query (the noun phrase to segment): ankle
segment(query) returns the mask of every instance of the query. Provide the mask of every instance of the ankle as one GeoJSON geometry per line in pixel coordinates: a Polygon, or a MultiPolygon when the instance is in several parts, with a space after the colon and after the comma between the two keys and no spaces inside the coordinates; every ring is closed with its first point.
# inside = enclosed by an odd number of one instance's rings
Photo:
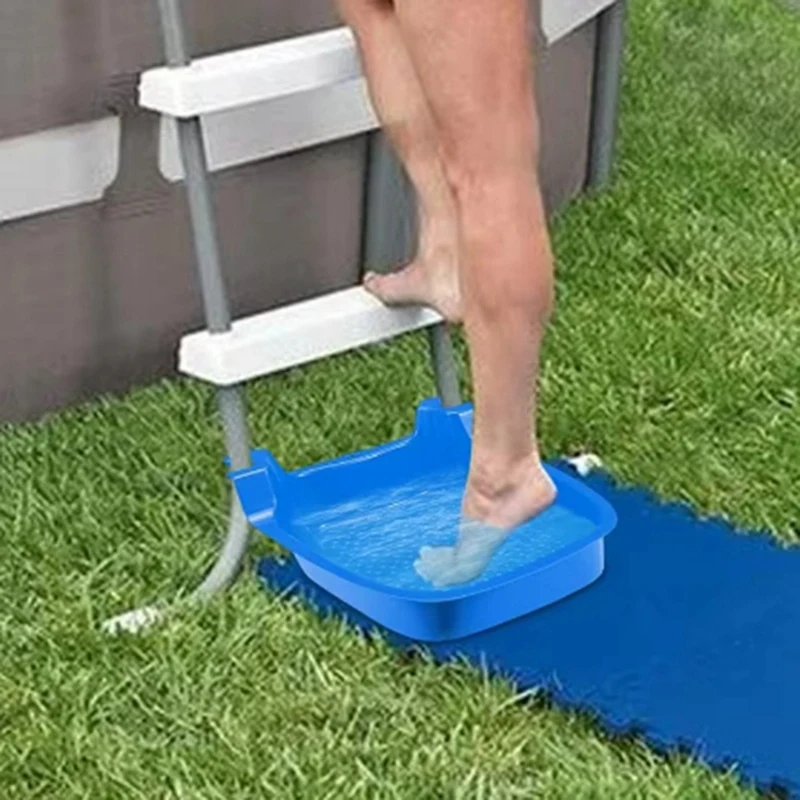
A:
{"type": "Polygon", "coordinates": [[[424,267],[427,275],[434,279],[449,279],[457,277],[457,247],[455,243],[444,241],[437,241],[429,240],[420,243],[419,256],[419,261],[424,267]]]}
{"type": "Polygon", "coordinates": [[[501,458],[484,458],[474,460],[471,465],[467,488],[468,494],[492,504],[501,500],[526,480],[532,469],[540,468],[539,459],[537,453],[529,453],[521,456],[501,458]]]}
{"type": "Polygon", "coordinates": [[[483,461],[473,463],[468,480],[462,508],[466,517],[482,521],[497,527],[511,529],[521,524],[542,511],[554,502],[556,495],[556,488],[540,461],[538,453],[534,452],[523,458],[511,460],[503,464],[497,460],[489,462],[483,461]]]}
{"type": "Polygon", "coordinates": [[[420,231],[419,238],[419,254],[424,262],[434,269],[448,272],[457,269],[458,243],[458,235],[455,223],[445,219],[437,219],[424,225],[420,231]]]}

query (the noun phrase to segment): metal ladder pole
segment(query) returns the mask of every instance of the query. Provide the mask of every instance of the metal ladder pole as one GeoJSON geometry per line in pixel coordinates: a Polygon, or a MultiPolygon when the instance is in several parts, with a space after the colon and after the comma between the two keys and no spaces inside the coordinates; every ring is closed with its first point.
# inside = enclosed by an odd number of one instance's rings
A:
{"type": "Polygon", "coordinates": [[[590,146],[587,180],[587,187],[596,190],[605,189],[612,177],[618,124],[619,102],[623,66],[627,4],[626,0],[618,0],[599,15],[597,25],[591,119],[590,146]]]}
{"type": "MultiPolygon", "coordinates": [[[[383,265],[401,262],[412,256],[416,237],[416,210],[413,190],[384,133],[379,131],[370,135],[363,249],[363,261],[372,269],[381,269],[383,265]]],[[[454,407],[462,404],[452,341],[446,323],[440,323],[428,329],[430,353],[438,394],[445,407],[454,407]]]]}
{"type": "MultiPolygon", "coordinates": [[[[231,328],[231,316],[222,269],[200,118],[177,119],[177,124],[196,259],[207,327],[212,334],[228,332],[231,328]]],[[[249,526],[236,495],[232,490],[227,535],[216,562],[206,577],[190,596],[189,600],[204,600],[226,589],[236,579],[246,553],[249,539],[249,526]]],[[[249,434],[241,386],[219,387],[217,393],[231,468],[236,470],[250,467],[249,434]]],[[[187,66],[191,61],[180,0],[158,0],[158,9],[167,64],[171,67],[187,66]]],[[[123,614],[104,623],[104,630],[113,633],[123,630],[134,632],[154,624],[164,616],[164,608],[148,606],[123,614]]]]}
{"type": "MultiPolygon", "coordinates": [[[[213,334],[231,330],[231,317],[222,269],[200,118],[194,117],[177,122],[198,271],[208,330],[213,334]]],[[[235,578],[240,568],[248,544],[248,526],[236,496],[233,492],[228,535],[217,562],[209,574],[193,594],[196,598],[204,598],[226,588],[235,578]]],[[[227,451],[234,471],[250,466],[249,435],[241,388],[233,386],[218,388],[218,400],[224,428],[227,451]]],[[[185,66],[191,62],[185,25],[181,11],[181,0],[158,0],[159,11],[167,63],[171,67],[185,66]]]]}

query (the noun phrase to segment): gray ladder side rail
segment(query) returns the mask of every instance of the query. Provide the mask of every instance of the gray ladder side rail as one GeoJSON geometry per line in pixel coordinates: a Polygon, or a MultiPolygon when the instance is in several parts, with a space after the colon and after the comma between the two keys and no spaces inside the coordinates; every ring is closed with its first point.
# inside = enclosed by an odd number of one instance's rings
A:
{"type": "Polygon", "coordinates": [[[606,188],[612,179],[618,128],[619,106],[623,70],[627,9],[627,0],[618,0],[601,12],[597,19],[588,163],[586,188],[596,191],[606,188]]]}

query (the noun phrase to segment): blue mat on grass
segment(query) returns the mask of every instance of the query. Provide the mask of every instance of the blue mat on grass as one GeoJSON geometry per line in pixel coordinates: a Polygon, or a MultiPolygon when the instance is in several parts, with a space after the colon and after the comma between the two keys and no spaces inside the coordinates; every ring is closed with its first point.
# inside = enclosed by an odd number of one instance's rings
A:
{"type": "MultiPolygon", "coordinates": [[[[586,482],[611,502],[619,516],[618,528],[606,539],[606,574],[591,587],[546,609],[475,636],[441,645],[426,646],[439,661],[459,655],[513,680],[519,688],[544,687],[559,706],[590,710],[612,733],[636,732],[658,750],[685,749],[709,766],[735,767],[742,778],[761,787],[780,786],[792,797],[800,797],[800,552],[784,549],[765,536],[739,534],[722,522],[697,519],[687,507],[661,504],[643,490],[620,490],[605,476],[594,475],[586,482]]],[[[379,627],[310,583],[293,563],[264,559],[258,572],[269,587],[301,595],[321,611],[333,610],[367,631],[379,627]]],[[[406,649],[415,643],[383,630],[391,644],[406,649]]]]}

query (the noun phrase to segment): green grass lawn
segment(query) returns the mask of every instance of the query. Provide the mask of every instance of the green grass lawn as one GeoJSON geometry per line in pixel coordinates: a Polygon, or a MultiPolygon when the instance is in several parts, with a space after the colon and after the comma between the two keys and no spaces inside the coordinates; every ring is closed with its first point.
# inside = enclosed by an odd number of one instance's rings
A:
{"type": "MultiPolygon", "coordinates": [[[[364,639],[334,619],[321,619],[297,603],[265,594],[248,575],[227,598],[138,638],[105,639],[97,630],[103,617],[175,592],[209,566],[226,505],[221,436],[210,390],[176,379],[117,400],[102,400],[43,421],[0,430],[0,798],[348,798],[755,798],[756,792],[683,757],[656,755],[634,739],[610,740],[590,718],[554,709],[541,696],[516,697],[512,688],[463,665],[441,666],[396,655],[381,641],[364,639]]],[[[542,438],[550,456],[588,448],[600,454],[620,481],[650,485],[664,498],[688,501],[703,513],[723,515],[742,527],[766,529],[789,542],[800,534],[800,204],[800,16],[769,0],[632,0],[618,180],[612,192],[575,203],[555,224],[560,302],[543,378],[542,438]]],[[[432,393],[423,337],[415,336],[260,382],[248,392],[255,438],[291,467],[393,438],[410,430],[415,403],[432,393]]],[[[259,540],[254,556],[269,548],[259,540]]]]}

